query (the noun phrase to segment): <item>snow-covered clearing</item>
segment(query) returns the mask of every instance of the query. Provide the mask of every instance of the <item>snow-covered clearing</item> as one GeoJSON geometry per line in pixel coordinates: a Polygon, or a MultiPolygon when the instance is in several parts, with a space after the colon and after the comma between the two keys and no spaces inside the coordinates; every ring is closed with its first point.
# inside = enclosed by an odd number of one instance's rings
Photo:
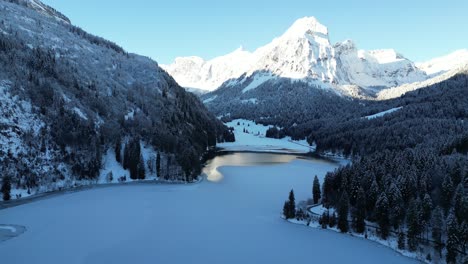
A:
{"type": "Polygon", "coordinates": [[[376,113],[376,114],[364,117],[365,118],[369,120],[371,120],[376,118],[383,117],[384,115],[392,113],[397,111],[403,108],[401,107],[396,107],[398,108],[393,108],[385,111],[379,112],[381,113],[376,113]]]}
{"type": "Polygon", "coordinates": [[[225,124],[229,127],[233,127],[236,140],[235,142],[222,143],[217,145],[219,147],[229,151],[246,151],[269,152],[274,152],[283,153],[287,152],[292,153],[307,153],[315,149],[309,145],[306,140],[296,141],[292,141],[290,137],[286,137],[282,139],[265,138],[266,131],[272,126],[265,126],[260,124],[256,124],[252,121],[241,119],[237,119],[225,124]]]}
{"type": "Polygon", "coordinates": [[[326,172],[334,169],[338,165],[322,160],[305,160],[278,155],[266,166],[259,164],[250,167],[252,155],[275,155],[252,153],[238,153],[219,157],[218,164],[232,165],[218,168],[224,177],[219,181],[206,180],[198,184],[184,185],[136,185],[118,186],[66,194],[0,211],[0,221],[26,226],[27,232],[15,238],[2,242],[0,248],[3,263],[115,263],[291,263],[297,261],[312,260],[316,262],[339,263],[416,263],[386,247],[362,239],[322,230],[287,223],[280,216],[282,205],[290,189],[294,188],[298,200],[304,200],[310,197],[310,187],[315,173],[322,179],[326,172]],[[240,164],[245,161],[244,166],[234,164],[240,164]]]}

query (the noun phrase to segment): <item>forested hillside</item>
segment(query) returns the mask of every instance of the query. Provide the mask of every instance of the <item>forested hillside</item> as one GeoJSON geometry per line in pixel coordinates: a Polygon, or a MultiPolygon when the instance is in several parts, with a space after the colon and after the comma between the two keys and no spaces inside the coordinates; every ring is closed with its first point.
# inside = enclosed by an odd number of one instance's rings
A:
{"type": "MultiPolygon", "coordinates": [[[[314,120],[300,126],[305,127],[309,143],[317,144],[317,152],[332,152],[354,158],[352,163],[332,173],[328,173],[322,187],[322,203],[327,207],[334,207],[338,213],[338,219],[350,220],[352,230],[359,233],[368,232],[363,228],[366,220],[377,224],[379,234],[384,240],[389,236],[399,236],[399,248],[417,252],[420,246],[432,246],[435,252],[429,258],[442,255],[448,263],[461,263],[466,260],[468,236],[468,158],[467,154],[468,126],[468,72],[462,72],[448,80],[407,94],[400,98],[387,101],[358,101],[365,111],[361,109],[355,112],[351,107],[346,115],[322,120],[314,120]],[[391,109],[388,113],[382,112],[391,109]]],[[[344,232],[348,231],[348,225],[343,225],[339,228],[344,232]]],[[[286,129],[283,134],[293,131],[286,129]]]]}
{"type": "MultiPolygon", "coordinates": [[[[212,114],[208,112],[198,98],[183,89],[153,61],[148,58],[128,53],[114,43],[92,35],[68,23],[52,9],[47,12],[39,12],[29,6],[29,1],[0,1],[0,116],[0,158],[1,176],[11,179],[12,187],[32,191],[44,191],[55,186],[70,187],[78,180],[95,180],[99,173],[102,156],[110,148],[136,140],[143,145],[151,146],[160,153],[166,168],[173,175],[166,175],[168,179],[190,180],[200,172],[200,156],[218,141],[222,142],[229,132],[212,114]]],[[[141,163],[139,153],[136,163],[141,163]]]]}

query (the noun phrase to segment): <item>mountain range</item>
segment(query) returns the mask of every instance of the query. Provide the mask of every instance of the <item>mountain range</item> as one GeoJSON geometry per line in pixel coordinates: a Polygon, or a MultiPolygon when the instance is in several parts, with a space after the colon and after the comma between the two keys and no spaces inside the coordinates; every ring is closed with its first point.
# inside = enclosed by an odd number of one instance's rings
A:
{"type": "Polygon", "coordinates": [[[306,17],[298,20],[281,36],[275,39],[270,43],[252,52],[240,48],[229,54],[206,61],[199,57],[186,57],[176,58],[173,64],[161,66],[183,87],[208,91],[213,91],[221,87],[245,83],[244,92],[250,90],[269,80],[281,78],[286,78],[296,81],[305,82],[346,95],[355,96],[364,93],[371,96],[382,90],[407,84],[425,81],[432,78],[467,64],[468,60],[468,50],[459,50],[450,55],[422,63],[415,63],[396,51],[391,49],[374,50],[368,51],[358,49],[354,42],[349,40],[334,44],[330,42],[328,29],[313,17],[306,17]],[[249,79],[255,80],[252,82],[245,82],[249,79]]]}

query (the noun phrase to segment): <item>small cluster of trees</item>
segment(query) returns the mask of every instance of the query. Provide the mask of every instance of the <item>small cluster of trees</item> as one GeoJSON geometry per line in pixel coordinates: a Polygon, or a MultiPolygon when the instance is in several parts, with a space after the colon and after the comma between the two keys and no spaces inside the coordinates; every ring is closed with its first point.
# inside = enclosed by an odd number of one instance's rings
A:
{"type": "MultiPolygon", "coordinates": [[[[143,157],[141,153],[141,145],[139,137],[130,140],[125,144],[124,151],[124,155],[122,163],[124,169],[128,169],[130,173],[130,178],[134,180],[139,179],[145,179],[145,163],[143,157]]],[[[116,149],[116,157],[120,155],[120,149],[118,153],[116,149]]],[[[121,158],[117,159],[120,160],[121,158]]]]}
{"type": "Polygon", "coordinates": [[[279,129],[275,126],[271,127],[272,128],[267,129],[266,133],[266,137],[268,138],[272,138],[281,139],[285,137],[286,135],[284,131],[285,130],[279,129]]]}
{"type": "Polygon", "coordinates": [[[3,201],[7,201],[11,199],[11,181],[9,176],[4,176],[2,180],[1,193],[2,193],[3,201]]]}

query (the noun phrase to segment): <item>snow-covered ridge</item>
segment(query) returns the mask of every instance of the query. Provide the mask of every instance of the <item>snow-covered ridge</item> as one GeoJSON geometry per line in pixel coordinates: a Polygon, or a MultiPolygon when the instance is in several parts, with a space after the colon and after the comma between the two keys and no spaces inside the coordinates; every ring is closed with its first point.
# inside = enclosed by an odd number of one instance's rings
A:
{"type": "Polygon", "coordinates": [[[385,100],[399,97],[409,92],[436,84],[449,79],[459,73],[464,71],[467,72],[468,70],[468,64],[463,65],[465,66],[456,67],[453,69],[442,74],[436,76],[424,81],[411,83],[395,87],[384,89],[378,92],[376,98],[378,100],[385,100]]]}
{"type": "Polygon", "coordinates": [[[462,49],[442,57],[436,58],[426,62],[416,64],[418,68],[426,72],[428,75],[433,76],[447,72],[454,69],[462,67],[468,64],[468,49],[462,49]]]}
{"type": "Polygon", "coordinates": [[[272,78],[279,77],[321,82],[325,86],[339,88],[343,90],[342,86],[356,85],[360,87],[391,87],[427,79],[426,74],[415,66],[413,62],[407,59],[397,52],[391,49],[370,51],[359,50],[353,42],[348,40],[334,45],[330,44],[328,28],[321,24],[315,17],[305,17],[298,20],[281,36],[264,46],[251,53],[242,49],[237,50],[227,55],[206,61],[198,57],[177,58],[173,64],[161,66],[166,70],[184,87],[198,88],[211,91],[218,88],[225,82],[231,80],[224,85],[235,84],[258,72],[269,72],[272,78]]]}
{"type": "Polygon", "coordinates": [[[53,8],[43,3],[39,0],[10,0],[10,2],[13,2],[22,5],[26,6],[44,15],[49,16],[59,21],[69,24],[71,23],[68,17],[67,17],[59,12],[53,8]]]}

